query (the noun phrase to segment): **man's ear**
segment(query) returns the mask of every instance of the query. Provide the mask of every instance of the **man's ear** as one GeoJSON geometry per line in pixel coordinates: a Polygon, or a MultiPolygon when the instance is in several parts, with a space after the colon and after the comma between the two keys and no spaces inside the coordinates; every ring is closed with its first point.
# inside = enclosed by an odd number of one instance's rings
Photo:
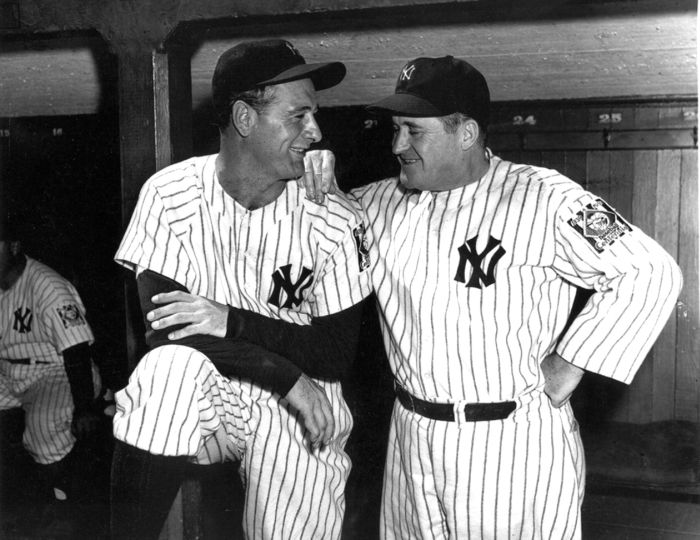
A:
{"type": "Polygon", "coordinates": [[[257,112],[248,104],[243,101],[239,100],[232,105],[231,118],[233,126],[242,137],[247,137],[250,133],[252,128],[257,121],[257,112]]]}
{"type": "Polygon", "coordinates": [[[479,138],[480,132],[480,128],[477,122],[471,118],[462,123],[460,127],[461,141],[461,146],[463,150],[467,150],[476,144],[479,138]]]}

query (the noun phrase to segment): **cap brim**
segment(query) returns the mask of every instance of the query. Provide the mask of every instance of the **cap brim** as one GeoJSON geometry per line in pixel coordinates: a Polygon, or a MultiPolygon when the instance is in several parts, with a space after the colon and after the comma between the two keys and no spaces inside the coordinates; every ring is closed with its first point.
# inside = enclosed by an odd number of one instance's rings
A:
{"type": "Polygon", "coordinates": [[[399,93],[385,98],[366,107],[368,111],[376,114],[387,113],[398,116],[421,117],[437,117],[445,114],[425,99],[406,93],[399,93]]]}
{"type": "Polygon", "coordinates": [[[258,86],[281,84],[310,77],[316,90],[323,90],[334,86],[341,82],[345,76],[346,72],[345,64],[338,62],[332,62],[329,63],[301,64],[288,69],[270,79],[258,83],[258,86]]]}

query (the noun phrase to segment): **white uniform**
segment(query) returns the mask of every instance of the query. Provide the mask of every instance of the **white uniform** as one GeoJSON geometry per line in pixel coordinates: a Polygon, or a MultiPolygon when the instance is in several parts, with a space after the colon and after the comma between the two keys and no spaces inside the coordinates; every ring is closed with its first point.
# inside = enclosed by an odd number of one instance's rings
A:
{"type": "MultiPolygon", "coordinates": [[[[0,293],[0,410],[21,407],[25,410],[25,430],[22,442],[37,463],[50,464],[61,460],[70,452],[76,440],[70,431],[73,409],[72,397],[61,351],[84,342],[93,343],[94,337],[85,317],[85,308],[74,286],[51,268],[27,256],[26,268],[10,289],[0,293]]],[[[93,370],[95,390],[99,392],[99,383],[93,370]]]]}
{"type": "MultiPolygon", "coordinates": [[[[295,324],[310,324],[312,318],[332,314],[348,308],[365,298],[371,291],[366,265],[360,263],[356,234],[362,227],[358,213],[344,196],[331,196],[323,207],[307,200],[294,182],[289,182],[279,198],[262,208],[249,211],[222,190],[215,173],[215,156],[204,156],[170,166],[154,176],[144,186],[130,224],[115,259],[133,270],[149,269],[182,283],[191,293],[295,324]]],[[[351,463],[343,449],[353,422],[338,383],[321,381],[333,408],[336,429],[331,446],[312,453],[304,439],[304,428],[296,413],[279,401],[280,397],[248,381],[223,377],[203,354],[182,346],[170,345],[153,350],[140,361],[125,390],[117,394],[117,412],[113,425],[116,438],[157,455],[188,455],[200,464],[241,459],[246,492],[244,528],[249,538],[338,538],[344,510],[344,489],[351,463]]]]}
{"type": "Polygon", "coordinates": [[[543,392],[542,360],[552,351],[581,368],[629,383],[664,325],[679,293],[682,278],[676,264],[657,243],[629,224],[599,199],[556,171],[505,162],[490,154],[490,169],[479,182],[446,192],[405,191],[394,178],[354,190],[365,212],[371,238],[372,279],[376,294],[386,352],[396,381],[415,397],[437,403],[516,401],[517,409],[504,420],[458,423],[431,420],[409,411],[397,402],[393,412],[385,474],[381,523],[383,538],[551,538],[556,540],[580,537],[580,510],[584,489],[584,458],[576,421],[568,404],[555,410],[543,392]],[[574,285],[596,290],[589,302],[559,342],[575,293],[574,285]]]}

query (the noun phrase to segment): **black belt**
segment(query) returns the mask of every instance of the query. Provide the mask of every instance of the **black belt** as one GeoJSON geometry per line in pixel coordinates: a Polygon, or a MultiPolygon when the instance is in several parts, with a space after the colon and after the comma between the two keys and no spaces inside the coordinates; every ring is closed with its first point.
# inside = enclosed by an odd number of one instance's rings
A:
{"type": "Polygon", "coordinates": [[[28,358],[22,358],[18,359],[12,358],[1,358],[1,359],[13,364],[18,364],[29,365],[32,361],[28,358]]]}
{"type": "MultiPolygon", "coordinates": [[[[28,365],[32,365],[31,359],[27,358],[21,358],[17,359],[13,358],[0,358],[0,360],[3,360],[8,362],[12,364],[28,365]]],[[[52,362],[40,361],[36,361],[35,364],[49,364],[52,362]]]]}
{"type": "Polygon", "coordinates": [[[450,421],[467,422],[501,420],[506,418],[516,409],[516,403],[512,401],[489,403],[467,403],[458,411],[465,416],[455,419],[455,404],[429,402],[413,396],[396,383],[395,389],[398,400],[405,408],[422,416],[439,421],[450,421]]]}

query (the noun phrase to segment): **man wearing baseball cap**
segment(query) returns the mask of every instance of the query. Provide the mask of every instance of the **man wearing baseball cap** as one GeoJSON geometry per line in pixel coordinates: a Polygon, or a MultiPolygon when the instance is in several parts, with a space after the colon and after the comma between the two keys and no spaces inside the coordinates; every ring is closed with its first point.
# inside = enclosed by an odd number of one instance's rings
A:
{"type": "Polygon", "coordinates": [[[322,205],[307,199],[295,180],[305,174],[305,154],[322,136],[314,115],[318,109],[316,92],[338,84],[346,73],[342,63],[308,64],[292,44],[282,39],[241,43],[220,55],[212,80],[213,103],[220,132],[220,151],[215,155],[192,158],[161,170],[146,182],[115,260],[135,272],[151,350],[138,363],[125,389],[116,394],[117,412],[114,419],[115,449],[112,473],[112,535],[113,539],[156,538],[184,474],[184,465],[239,461],[246,491],[242,525],[247,538],[340,538],[344,511],[344,489],[351,463],[343,449],[353,422],[339,383],[354,359],[363,299],[371,293],[362,218],[342,193],[329,196],[322,205]]]}
{"type": "Polygon", "coordinates": [[[579,538],[585,473],[582,443],[569,400],[585,369],[629,384],[672,310],[681,286],[680,271],[671,257],[654,241],[624,219],[604,201],[554,170],[511,163],[494,156],[485,144],[490,104],[488,84],[482,74],[468,62],[450,57],[418,58],[403,65],[393,94],[370,106],[370,110],[390,115],[394,126],[393,151],[402,166],[399,177],[367,185],[352,192],[367,215],[371,272],[387,354],[395,379],[396,399],[393,410],[384,480],[381,526],[382,538],[529,538],[579,538]],[[591,290],[571,317],[577,287],[591,290]]]}

